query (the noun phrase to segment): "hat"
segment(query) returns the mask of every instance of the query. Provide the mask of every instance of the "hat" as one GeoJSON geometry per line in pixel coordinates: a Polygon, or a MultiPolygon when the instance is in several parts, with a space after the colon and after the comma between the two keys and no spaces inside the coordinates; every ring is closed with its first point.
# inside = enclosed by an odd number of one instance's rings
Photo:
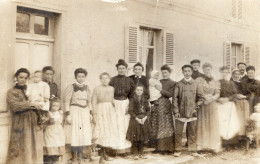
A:
{"type": "Polygon", "coordinates": [[[195,59],[191,61],[190,64],[196,63],[200,63],[202,62],[198,59],[195,59]]]}
{"type": "Polygon", "coordinates": [[[240,62],[236,65],[238,66],[242,64],[246,66],[247,66],[246,63],[242,62],[240,62]]]}
{"type": "Polygon", "coordinates": [[[240,74],[240,70],[238,69],[233,69],[232,72],[232,76],[235,72],[239,72],[240,74]]]}
{"type": "Polygon", "coordinates": [[[203,64],[202,68],[204,68],[208,67],[212,68],[212,65],[209,63],[207,62],[203,64]]]}
{"type": "Polygon", "coordinates": [[[116,67],[119,67],[121,65],[125,66],[127,69],[128,65],[125,61],[126,60],[120,59],[119,58],[117,65],[116,63],[116,67]]]}
{"type": "Polygon", "coordinates": [[[142,63],[138,62],[134,65],[134,67],[138,66],[142,67],[142,70],[144,70],[144,67],[142,63]]]}

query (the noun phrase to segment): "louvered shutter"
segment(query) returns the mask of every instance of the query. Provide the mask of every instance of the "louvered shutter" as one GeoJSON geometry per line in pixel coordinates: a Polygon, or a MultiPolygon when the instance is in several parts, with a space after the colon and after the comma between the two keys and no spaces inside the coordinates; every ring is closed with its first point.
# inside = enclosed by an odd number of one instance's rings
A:
{"type": "Polygon", "coordinates": [[[231,13],[233,18],[237,18],[237,0],[232,0],[232,13],[231,13]]]}
{"type": "Polygon", "coordinates": [[[128,25],[126,26],[125,35],[125,59],[128,64],[129,64],[129,68],[131,69],[133,65],[137,62],[138,62],[138,43],[139,31],[139,27],[136,25],[128,25]]]}
{"type": "Polygon", "coordinates": [[[245,46],[244,51],[244,61],[248,66],[250,63],[250,47],[245,46]]]}
{"type": "Polygon", "coordinates": [[[174,58],[175,50],[174,39],[174,35],[173,33],[165,32],[165,34],[164,41],[165,39],[164,46],[164,57],[163,61],[164,61],[163,63],[168,65],[172,67],[174,66],[174,58]]]}
{"type": "Polygon", "coordinates": [[[237,3],[238,3],[237,6],[237,17],[238,19],[242,19],[242,10],[243,12],[242,7],[242,0],[238,0],[237,3]]]}
{"type": "Polygon", "coordinates": [[[231,71],[231,43],[229,42],[224,42],[224,56],[223,60],[224,62],[224,66],[227,66],[231,71]]]}

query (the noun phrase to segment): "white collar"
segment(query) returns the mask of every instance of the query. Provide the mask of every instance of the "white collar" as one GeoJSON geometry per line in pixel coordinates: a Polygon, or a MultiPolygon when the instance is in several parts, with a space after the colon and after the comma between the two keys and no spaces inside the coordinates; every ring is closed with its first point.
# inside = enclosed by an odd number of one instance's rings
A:
{"type": "Polygon", "coordinates": [[[135,75],[135,78],[141,78],[143,76],[141,75],[139,76],[135,75]]]}
{"type": "Polygon", "coordinates": [[[188,82],[192,80],[191,76],[189,79],[184,78],[185,81],[188,82]]]}
{"type": "Polygon", "coordinates": [[[77,82],[76,81],[76,85],[80,86],[78,87],[82,87],[86,84],[83,84],[85,83],[81,84],[77,82]]]}

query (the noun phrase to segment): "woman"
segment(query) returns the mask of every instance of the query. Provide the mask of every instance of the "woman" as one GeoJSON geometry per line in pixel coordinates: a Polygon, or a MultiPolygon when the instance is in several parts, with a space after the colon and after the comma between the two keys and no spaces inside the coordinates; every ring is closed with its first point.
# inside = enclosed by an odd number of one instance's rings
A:
{"type": "Polygon", "coordinates": [[[115,109],[113,105],[114,93],[114,88],[110,86],[109,85],[110,79],[110,75],[105,72],[100,75],[100,80],[102,84],[94,89],[92,99],[92,105],[94,113],[94,115],[93,119],[96,125],[94,131],[94,137],[96,140],[96,144],[101,148],[100,151],[100,163],[104,163],[104,160],[110,160],[110,158],[106,155],[106,151],[110,149],[111,148],[117,148],[117,131],[116,116],[115,109]]]}
{"type": "Polygon", "coordinates": [[[7,101],[10,108],[12,112],[12,123],[10,143],[7,164],[15,164],[23,162],[24,163],[43,163],[43,131],[37,124],[37,116],[35,110],[39,110],[43,107],[37,102],[31,103],[28,101],[28,97],[25,94],[27,86],[26,83],[30,75],[29,71],[25,68],[21,68],[15,73],[15,77],[17,82],[14,88],[9,90],[7,94],[7,101]]]}
{"type": "Polygon", "coordinates": [[[211,73],[212,71],[212,66],[210,63],[207,63],[203,64],[203,71],[206,77],[197,79],[202,86],[205,99],[204,103],[200,109],[198,110],[197,125],[197,149],[200,150],[209,150],[214,152],[215,153],[219,152],[221,147],[221,143],[219,131],[219,120],[217,104],[216,100],[219,98],[220,94],[220,86],[219,81],[214,80],[214,79],[211,73]]]}
{"type": "Polygon", "coordinates": [[[232,83],[234,83],[236,89],[235,100],[236,108],[238,115],[238,119],[239,125],[238,123],[239,128],[238,135],[239,136],[242,138],[242,136],[245,136],[245,129],[247,121],[249,118],[249,104],[245,95],[245,90],[246,84],[243,82],[242,82],[239,80],[241,75],[240,70],[236,69],[232,71],[232,83]]]}
{"type": "Polygon", "coordinates": [[[110,82],[110,86],[114,87],[114,103],[116,111],[116,117],[118,140],[117,138],[118,144],[117,149],[119,153],[126,153],[125,149],[132,147],[130,142],[126,140],[126,135],[130,118],[130,116],[128,113],[129,98],[132,96],[134,89],[135,86],[133,80],[129,77],[126,76],[127,69],[128,65],[127,64],[123,59],[119,59],[118,63],[116,65],[118,73],[118,75],[112,78],[110,82]]]}
{"type": "Polygon", "coordinates": [[[164,154],[167,153],[172,153],[174,150],[174,131],[173,118],[172,107],[170,99],[173,95],[174,90],[176,83],[170,79],[171,72],[171,68],[167,65],[165,65],[161,67],[161,70],[163,78],[160,81],[163,87],[159,86],[155,86],[160,92],[162,96],[157,100],[152,102],[151,111],[151,141],[152,139],[151,146],[156,149],[155,152],[156,153],[160,152],[164,154]]]}
{"type": "Polygon", "coordinates": [[[223,67],[219,69],[221,74],[222,74],[222,78],[223,79],[219,80],[220,84],[220,96],[218,100],[217,99],[218,104],[219,122],[219,124],[220,134],[224,142],[224,146],[227,148],[228,144],[227,144],[229,139],[233,138],[239,130],[239,127],[238,116],[236,108],[233,97],[236,92],[236,88],[234,83],[229,81],[230,76],[229,75],[229,68],[227,67],[223,67]]]}
{"type": "Polygon", "coordinates": [[[91,120],[91,113],[90,109],[91,97],[91,93],[88,86],[85,84],[85,80],[88,73],[85,69],[81,68],[77,68],[74,72],[75,80],[76,78],[76,83],[70,85],[66,88],[65,93],[65,112],[67,116],[66,121],[71,123],[71,132],[65,137],[68,137],[71,144],[72,160],[73,164],[79,162],[84,159],[84,153],[88,153],[88,157],[92,161],[90,154],[90,147],[92,144],[92,131],[90,122],[91,120]],[[71,139],[69,136],[70,133],[71,139]]]}
{"type": "Polygon", "coordinates": [[[245,95],[247,96],[249,103],[250,114],[252,114],[254,111],[254,107],[259,101],[258,96],[259,98],[259,93],[260,83],[259,81],[255,79],[255,67],[253,66],[248,66],[246,69],[248,77],[248,79],[243,81],[243,84],[245,81],[245,95]]]}

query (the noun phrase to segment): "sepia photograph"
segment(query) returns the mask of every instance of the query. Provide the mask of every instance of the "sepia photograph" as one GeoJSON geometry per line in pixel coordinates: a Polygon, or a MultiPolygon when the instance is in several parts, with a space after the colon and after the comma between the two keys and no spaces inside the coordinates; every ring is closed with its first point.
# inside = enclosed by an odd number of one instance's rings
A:
{"type": "Polygon", "coordinates": [[[0,164],[203,164],[260,164],[260,0],[0,0],[0,160],[0,164]]]}

